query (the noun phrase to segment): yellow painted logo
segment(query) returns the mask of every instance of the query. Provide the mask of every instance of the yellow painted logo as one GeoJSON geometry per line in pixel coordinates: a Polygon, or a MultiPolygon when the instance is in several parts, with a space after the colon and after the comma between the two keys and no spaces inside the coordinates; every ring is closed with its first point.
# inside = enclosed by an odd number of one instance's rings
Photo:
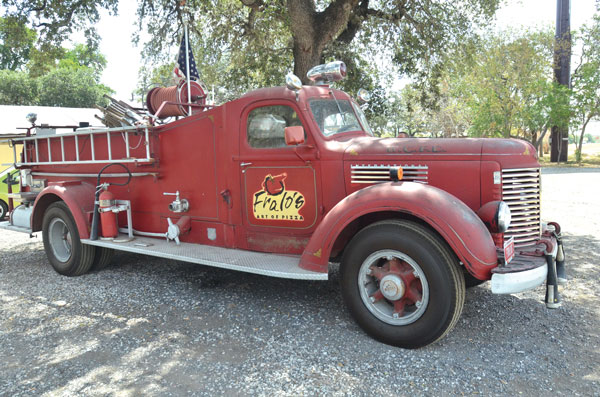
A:
{"type": "Polygon", "coordinates": [[[273,176],[271,174],[267,175],[262,185],[262,189],[255,193],[253,199],[253,214],[256,219],[273,220],[298,221],[303,221],[304,217],[298,213],[305,203],[305,198],[301,192],[286,189],[284,181],[287,177],[286,172],[279,175],[273,176]]]}

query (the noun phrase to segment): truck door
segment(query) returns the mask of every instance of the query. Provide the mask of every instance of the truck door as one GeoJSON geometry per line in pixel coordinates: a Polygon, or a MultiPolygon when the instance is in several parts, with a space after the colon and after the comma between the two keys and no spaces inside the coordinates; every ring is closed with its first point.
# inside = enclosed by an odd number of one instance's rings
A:
{"type": "Polygon", "coordinates": [[[304,119],[295,102],[282,100],[255,102],[248,106],[243,113],[240,128],[240,168],[244,231],[247,248],[258,251],[297,254],[301,253],[317,223],[320,196],[317,192],[320,176],[317,151],[304,119]],[[284,131],[287,126],[304,126],[305,142],[297,146],[287,146],[285,142],[284,131]]]}

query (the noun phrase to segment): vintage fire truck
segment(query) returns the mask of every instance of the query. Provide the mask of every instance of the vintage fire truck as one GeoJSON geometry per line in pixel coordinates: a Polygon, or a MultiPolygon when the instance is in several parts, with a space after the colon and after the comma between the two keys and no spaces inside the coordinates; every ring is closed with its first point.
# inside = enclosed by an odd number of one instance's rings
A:
{"type": "Polygon", "coordinates": [[[535,149],[527,142],[511,139],[431,139],[374,137],[359,103],[330,84],[346,76],[345,64],[336,62],[314,68],[308,75],[316,84],[303,87],[298,78],[289,74],[285,86],[257,90],[219,106],[206,105],[203,87],[196,83],[189,92],[181,86],[154,89],[148,94],[146,115],[115,100],[104,121],[110,128],[83,127],[66,133],[36,126],[28,136],[11,141],[23,144],[23,153],[15,153],[15,165],[21,172],[21,191],[11,196],[23,203],[12,210],[2,228],[30,233],[41,231],[48,260],[58,273],[73,277],[108,265],[114,249],[269,276],[302,280],[327,280],[330,265],[339,263],[342,296],[351,314],[364,331],[381,342],[407,348],[421,347],[439,340],[457,324],[465,299],[465,288],[490,279],[492,293],[511,294],[534,288],[547,281],[546,305],[551,308],[561,305],[557,285],[564,280],[564,257],[559,224],[540,222],[540,168],[535,149]]]}

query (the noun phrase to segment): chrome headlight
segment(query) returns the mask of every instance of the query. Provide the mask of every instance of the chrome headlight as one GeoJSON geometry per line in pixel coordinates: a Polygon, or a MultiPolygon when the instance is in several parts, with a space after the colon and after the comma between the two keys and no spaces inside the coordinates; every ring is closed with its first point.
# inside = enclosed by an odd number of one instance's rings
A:
{"type": "Polygon", "coordinates": [[[509,206],[505,202],[501,201],[499,203],[497,219],[498,231],[499,233],[503,233],[510,227],[511,219],[511,212],[509,206]]]}

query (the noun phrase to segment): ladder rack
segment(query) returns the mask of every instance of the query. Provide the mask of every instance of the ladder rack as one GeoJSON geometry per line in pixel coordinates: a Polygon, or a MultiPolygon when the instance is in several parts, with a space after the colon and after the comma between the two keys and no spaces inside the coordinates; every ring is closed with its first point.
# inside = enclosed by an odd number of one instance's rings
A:
{"type": "Polygon", "coordinates": [[[113,128],[82,128],[74,132],[14,138],[8,140],[13,148],[14,166],[57,165],[92,164],[104,164],[113,162],[130,163],[152,163],[156,160],[151,156],[150,145],[150,131],[152,127],[146,126],[140,127],[129,126],[113,128]],[[15,144],[23,143],[23,157],[18,156],[15,144]],[[130,137],[133,133],[139,140],[134,148],[130,146],[130,137]],[[89,138],[90,149],[84,151],[87,142],[89,138]]]}

